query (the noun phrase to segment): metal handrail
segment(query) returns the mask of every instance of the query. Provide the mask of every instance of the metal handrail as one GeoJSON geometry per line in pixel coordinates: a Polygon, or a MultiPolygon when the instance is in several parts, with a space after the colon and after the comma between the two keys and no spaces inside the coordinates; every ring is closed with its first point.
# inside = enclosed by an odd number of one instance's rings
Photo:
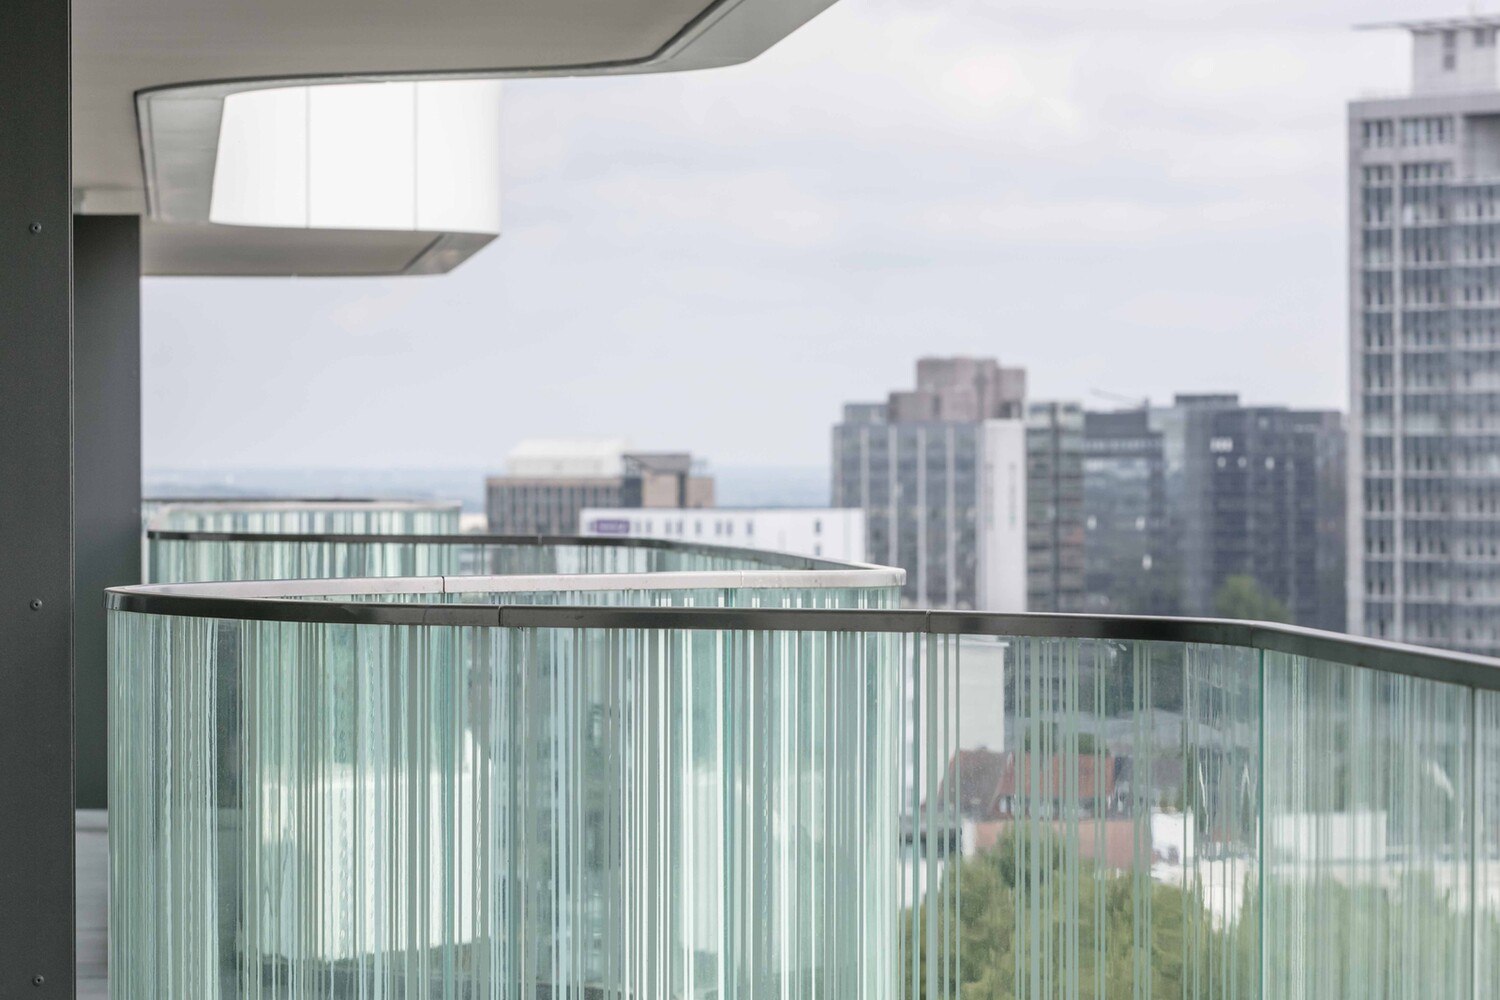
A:
{"type": "Polygon", "coordinates": [[[504,606],[493,604],[354,601],[294,599],[297,593],[313,593],[308,584],[323,585],[320,596],[332,596],[342,585],[374,587],[363,594],[473,593],[474,583],[496,578],[430,577],[367,580],[243,582],[120,587],[107,591],[108,608],[123,612],[222,619],[342,624],[497,627],[502,628],[618,628],[680,630],[897,633],[1025,638],[1081,638],[1209,644],[1240,647],[1362,667],[1380,672],[1500,691],[1500,659],[1434,649],[1283,624],[1222,619],[918,610],[836,610],[558,606],[504,606]]]}
{"type": "Polygon", "coordinates": [[[781,562],[785,568],[818,570],[865,569],[887,568],[874,564],[809,556],[744,546],[730,546],[715,543],[661,538],[569,535],[449,533],[439,534],[402,534],[192,531],[172,529],[147,529],[147,541],[177,541],[249,543],[407,544],[462,546],[510,545],[543,547],[564,545],[588,548],[639,548],[732,558],[746,558],[768,563],[781,562]]]}
{"type": "Polygon", "coordinates": [[[177,508],[198,508],[211,509],[241,507],[257,509],[302,509],[306,508],[353,509],[371,508],[381,510],[446,510],[461,509],[462,501],[456,500],[401,498],[389,499],[329,496],[325,497],[159,497],[144,497],[141,504],[177,508]]]}

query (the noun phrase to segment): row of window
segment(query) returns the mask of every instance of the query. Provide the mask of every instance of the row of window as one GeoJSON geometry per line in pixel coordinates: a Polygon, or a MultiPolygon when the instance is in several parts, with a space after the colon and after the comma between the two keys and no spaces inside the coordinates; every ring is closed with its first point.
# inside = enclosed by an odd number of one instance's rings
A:
{"type": "MultiPolygon", "coordinates": [[[[1403,184],[1419,184],[1444,182],[1452,178],[1452,163],[1448,161],[1422,161],[1424,162],[1405,163],[1400,166],[1400,177],[1403,184]]],[[[1390,182],[1390,169],[1387,165],[1385,169],[1385,184],[1390,182]]]]}
{"type": "Polygon", "coordinates": [[[1401,118],[1398,123],[1390,119],[1374,119],[1361,122],[1361,142],[1365,149],[1396,147],[1399,135],[1399,146],[1414,147],[1441,145],[1451,143],[1455,135],[1455,122],[1451,116],[1422,116],[1401,118]]]}
{"type": "Polygon", "coordinates": [[[1461,623],[1450,619],[1447,608],[1439,609],[1443,616],[1435,621],[1419,617],[1421,613],[1436,610],[1419,606],[1407,607],[1404,612],[1405,629],[1402,635],[1396,635],[1393,609],[1389,603],[1370,603],[1365,607],[1365,625],[1367,633],[1376,638],[1394,639],[1457,648],[1473,652],[1493,655],[1500,651],[1500,623],[1488,620],[1469,620],[1461,623]]]}
{"type": "MultiPolygon", "coordinates": [[[[1500,485],[1490,482],[1454,482],[1427,480],[1410,480],[1405,483],[1405,510],[1400,513],[1416,516],[1440,515],[1454,519],[1446,524],[1449,534],[1468,530],[1462,519],[1472,518],[1485,519],[1500,514],[1500,485]]],[[[1365,483],[1366,510],[1375,513],[1396,514],[1391,499],[1394,494],[1394,481],[1387,479],[1372,479],[1365,483]],[[1384,506],[1379,509],[1372,508],[1368,501],[1382,496],[1384,506]]]]}
{"type": "MultiPolygon", "coordinates": [[[[1470,561],[1500,561],[1500,536],[1449,538],[1441,532],[1420,533],[1409,529],[1403,534],[1402,559],[1444,559],[1455,558],[1470,561]]],[[[1364,553],[1368,556],[1391,557],[1395,552],[1393,525],[1388,522],[1376,522],[1369,526],[1375,529],[1366,532],[1364,553]]],[[[1436,525],[1417,523],[1411,527],[1436,527],[1436,525]]]]}
{"type": "MultiPolygon", "coordinates": [[[[1500,347],[1500,310],[1486,310],[1461,313],[1453,316],[1443,311],[1424,311],[1404,312],[1402,319],[1404,346],[1408,348],[1453,347],[1468,349],[1482,349],[1500,347]]],[[[1389,350],[1394,348],[1394,320],[1391,312],[1368,312],[1362,318],[1363,345],[1366,350],[1389,350]]],[[[1474,359],[1465,358],[1464,365],[1475,363],[1474,359]]]]}
{"type": "MultiPolygon", "coordinates": [[[[1457,233],[1439,229],[1418,229],[1403,233],[1401,256],[1402,264],[1483,264],[1500,263],[1500,233],[1492,226],[1477,230],[1467,230],[1457,233]]],[[[1362,234],[1361,263],[1367,267],[1389,267],[1395,263],[1393,230],[1387,229],[1365,229],[1362,234]]]]}

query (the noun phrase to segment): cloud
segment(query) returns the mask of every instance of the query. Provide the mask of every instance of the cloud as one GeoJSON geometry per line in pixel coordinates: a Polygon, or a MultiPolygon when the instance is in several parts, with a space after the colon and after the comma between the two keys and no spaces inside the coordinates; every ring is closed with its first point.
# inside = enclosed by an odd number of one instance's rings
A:
{"type": "Polygon", "coordinates": [[[523,437],[580,433],[604,425],[647,446],[692,448],[719,462],[826,462],[828,426],[845,399],[876,398],[909,378],[913,358],[928,352],[994,353],[1029,367],[1038,394],[1082,398],[1105,377],[1113,391],[1159,397],[1199,388],[1238,389],[1260,400],[1336,406],[1344,401],[1344,101],[1364,90],[1404,85],[1404,40],[1348,31],[1355,20],[1448,13],[1446,0],[1414,0],[1380,11],[1360,2],[1165,0],[1130,7],[1085,0],[1016,7],[987,0],[844,0],[751,64],[701,73],[513,82],[505,87],[505,234],[454,274],[424,280],[147,281],[147,462],[155,464],[483,464],[523,437]]]}

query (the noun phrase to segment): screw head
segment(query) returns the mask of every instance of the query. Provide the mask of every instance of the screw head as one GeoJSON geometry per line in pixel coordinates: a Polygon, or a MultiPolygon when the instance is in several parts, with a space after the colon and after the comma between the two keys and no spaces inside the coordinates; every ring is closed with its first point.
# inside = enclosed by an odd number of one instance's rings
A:
{"type": "Polygon", "coordinates": [[[42,230],[42,224],[39,222],[33,222],[28,226],[30,233],[34,234],[39,234],[42,230]]]}
{"type": "Polygon", "coordinates": [[[37,611],[42,608],[43,604],[42,600],[38,598],[30,600],[29,605],[32,611],[37,611]]]}
{"type": "Polygon", "coordinates": [[[44,975],[38,974],[32,977],[32,985],[40,987],[45,983],[44,975]]]}

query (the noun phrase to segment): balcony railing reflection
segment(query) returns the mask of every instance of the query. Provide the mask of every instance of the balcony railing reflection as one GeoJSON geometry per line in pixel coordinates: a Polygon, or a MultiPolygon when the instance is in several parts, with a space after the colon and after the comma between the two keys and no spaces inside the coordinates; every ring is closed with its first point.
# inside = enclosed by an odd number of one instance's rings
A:
{"type": "Polygon", "coordinates": [[[862,610],[840,570],[737,570],[737,581],[685,572],[568,576],[194,584],[112,592],[113,970],[117,996],[814,997],[1481,997],[1500,971],[1500,663],[1289,628],[1211,621],[862,610]]]}

